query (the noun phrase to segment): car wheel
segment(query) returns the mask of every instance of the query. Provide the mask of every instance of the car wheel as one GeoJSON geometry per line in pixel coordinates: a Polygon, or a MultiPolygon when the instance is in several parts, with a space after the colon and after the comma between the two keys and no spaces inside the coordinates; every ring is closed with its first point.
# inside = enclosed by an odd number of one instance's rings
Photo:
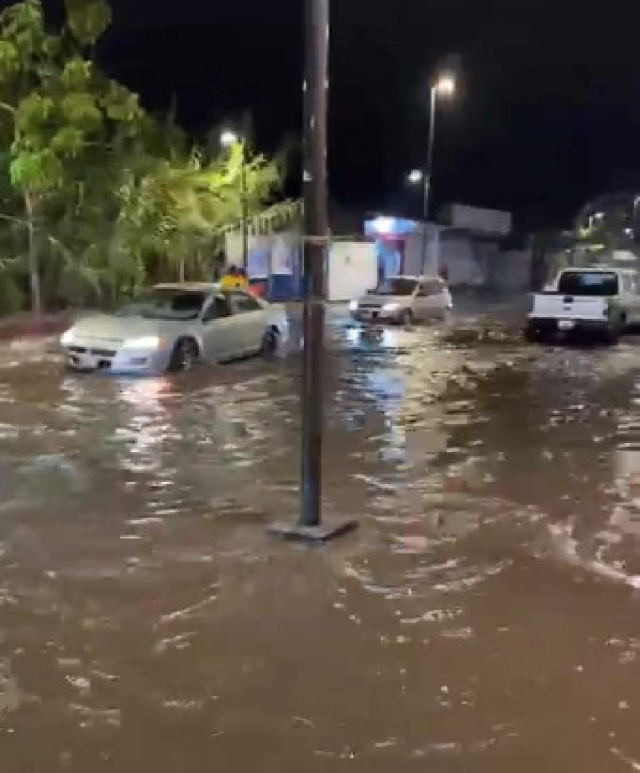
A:
{"type": "Polygon", "coordinates": [[[447,307],[441,312],[440,317],[440,321],[447,324],[452,321],[453,314],[452,309],[447,307]]]}
{"type": "Polygon", "coordinates": [[[262,356],[266,359],[272,359],[277,355],[280,343],[280,338],[278,330],[274,328],[269,328],[264,333],[262,340],[261,349],[260,351],[262,356]]]}
{"type": "Polygon", "coordinates": [[[414,317],[413,313],[410,309],[406,309],[401,312],[399,317],[399,321],[402,326],[408,327],[412,326],[414,322],[414,317]]]}
{"type": "Polygon", "coordinates": [[[176,344],[173,351],[169,365],[170,372],[186,372],[192,370],[198,359],[199,353],[198,347],[196,343],[193,339],[180,339],[176,344]]]}

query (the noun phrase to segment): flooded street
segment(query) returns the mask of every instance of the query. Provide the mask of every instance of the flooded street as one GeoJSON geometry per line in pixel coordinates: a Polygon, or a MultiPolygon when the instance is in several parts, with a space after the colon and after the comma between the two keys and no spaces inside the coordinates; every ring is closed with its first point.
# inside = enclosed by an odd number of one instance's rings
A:
{"type": "Polygon", "coordinates": [[[325,548],[313,549],[272,541],[264,531],[268,522],[297,515],[299,361],[295,356],[272,363],[249,361],[171,378],[124,380],[65,374],[55,356],[32,350],[4,351],[0,362],[0,769],[4,773],[182,772],[215,768],[266,773],[309,771],[612,771],[639,770],[640,660],[640,342],[629,339],[614,349],[533,348],[498,328],[488,333],[464,318],[451,329],[392,330],[380,340],[364,340],[337,318],[331,321],[326,365],[325,510],[359,518],[360,531],[325,548]]]}

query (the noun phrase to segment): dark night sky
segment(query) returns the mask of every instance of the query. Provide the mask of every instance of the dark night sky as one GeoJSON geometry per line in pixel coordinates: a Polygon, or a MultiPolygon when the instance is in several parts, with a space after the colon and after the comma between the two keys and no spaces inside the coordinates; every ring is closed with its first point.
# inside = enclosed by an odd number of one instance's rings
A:
{"type": "MultiPolygon", "coordinates": [[[[372,209],[416,207],[417,195],[404,189],[404,173],[423,161],[427,126],[425,82],[440,58],[453,52],[462,58],[463,78],[457,99],[439,113],[434,186],[436,198],[513,209],[523,228],[563,224],[590,195],[640,184],[640,69],[638,65],[638,13],[634,0],[594,3],[554,0],[332,0],[332,28],[330,143],[330,178],[333,195],[347,206],[372,209]]],[[[197,131],[248,108],[253,113],[257,142],[272,150],[286,133],[299,133],[301,108],[302,0],[111,0],[115,20],[99,54],[109,73],[141,93],[145,105],[154,110],[166,110],[175,92],[182,124],[197,131]]],[[[45,7],[53,10],[54,0],[44,0],[45,7]]]]}

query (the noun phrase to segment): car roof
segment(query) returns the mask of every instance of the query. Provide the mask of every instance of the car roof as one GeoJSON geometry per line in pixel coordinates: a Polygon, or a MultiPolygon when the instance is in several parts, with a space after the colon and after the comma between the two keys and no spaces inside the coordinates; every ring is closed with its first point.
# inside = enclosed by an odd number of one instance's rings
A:
{"type": "Polygon", "coordinates": [[[403,274],[393,277],[386,277],[391,280],[396,279],[415,281],[435,280],[439,280],[444,281],[442,278],[436,275],[410,275],[403,274]]]}
{"type": "Polygon", "coordinates": [[[587,266],[577,267],[579,266],[570,266],[563,269],[563,272],[567,272],[582,273],[586,272],[591,273],[601,273],[624,272],[632,269],[610,266],[599,265],[591,267],[587,266]]]}
{"type": "Polygon", "coordinates": [[[176,283],[163,283],[154,285],[153,289],[164,290],[175,290],[207,292],[212,292],[219,289],[219,285],[215,283],[199,282],[181,282],[176,283]]]}

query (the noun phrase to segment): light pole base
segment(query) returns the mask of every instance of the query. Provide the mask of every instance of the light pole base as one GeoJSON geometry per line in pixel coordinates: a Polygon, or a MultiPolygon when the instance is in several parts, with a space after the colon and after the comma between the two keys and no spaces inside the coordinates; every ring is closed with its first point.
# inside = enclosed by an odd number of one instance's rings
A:
{"type": "Polygon", "coordinates": [[[268,526],[266,531],[271,535],[286,541],[304,542],[314,544],[323,544],[352,532],[358,528],[358,522],[353,519],[346,519],[326,518],[319,526],[305,526],[297,522],[277,522],[268,526]]]}

